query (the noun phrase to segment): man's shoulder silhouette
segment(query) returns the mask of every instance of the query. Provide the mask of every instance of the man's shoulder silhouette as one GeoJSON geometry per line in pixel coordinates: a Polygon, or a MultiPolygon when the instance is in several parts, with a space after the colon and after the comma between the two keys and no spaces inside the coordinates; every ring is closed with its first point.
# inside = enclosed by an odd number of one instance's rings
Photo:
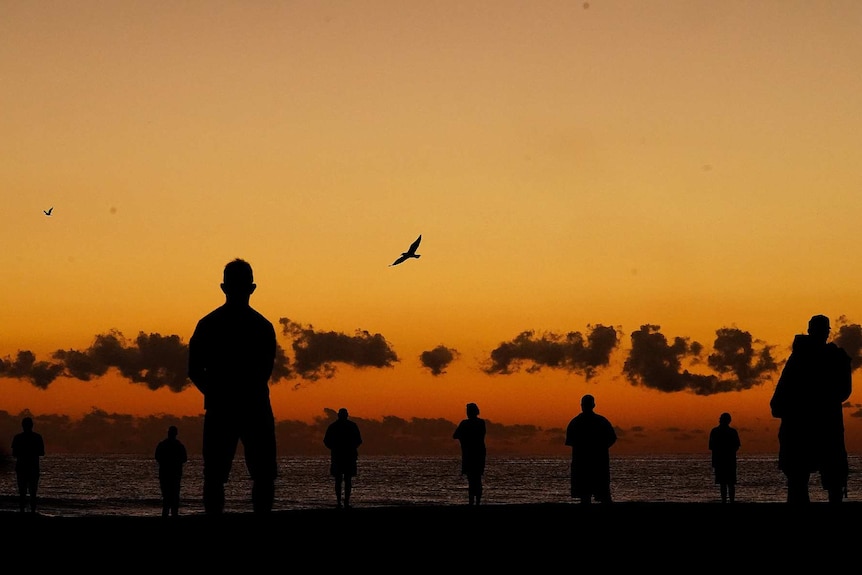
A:
{"type": "Polygon", "coordinates": [[[833,342],[826,343],[826,347],[832,355],[839,359],[845,359],[849,361],[851,357],[847,351],[843,348],[833,342]]]}
{"type": "Polygon", "coordinates": [[[254,330],[260,333],[265,332],[267,336],[275,332],[273,323],[261,313],[252,307],[247,305],[229,304],[225,303],[211,311],[199,320],[196,332],[205,332],[212,330],[218,330],[227,327],[231,329],[254,330]]]}

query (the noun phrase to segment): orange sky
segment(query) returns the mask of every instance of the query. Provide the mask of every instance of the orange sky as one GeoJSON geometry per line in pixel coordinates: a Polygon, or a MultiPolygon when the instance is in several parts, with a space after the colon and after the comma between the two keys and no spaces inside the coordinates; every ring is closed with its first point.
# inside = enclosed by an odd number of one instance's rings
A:
{"type": "MultiPolygon", "coordinates": [[[[85,350],[105,333],[176,335],[185,344],[198,318],[222,302],[218,285],[224,263],[237,256],[252,262],[259,287],[251,303],[275,323],[282,317],[320,332],[381,334],[399,358],[390,366],[357,368],[337,361],[332,379],[279,381],[272,388],[277,417],[307,421],[342,404],[361,417],[438,417],[459,421],[467,401],[477,401],[485,418],[509,425],[565,426],[585,392],[597,396],[597,408],[645,449],[700,449],[722,410],[732,412],[745,447],[774,450],[777,425],[767,410],[774,382],[764,378],[745,390],[703,394],[661,391],[627,379],[621,367],[642,324],[656,325],[670,343],[676,336],[701,342],[708,356],[719,328],[731,327],[772,348],[778,363],[812,314],[823,313],[852,326],[862,321],[852,247],[862,203],[860,34],[862,7],[858,2],[515,2],[488,2],[110,2],[31,2],[0,5],[0,181],[1,357],[11,362],[22,349],[47,362],[55,350],[85,350]],[[548,367],[529,373],[530,360],[508,374],[483,372],[492,351],[526,331],[541,334],[590,333],[596,325],[616,327],[620,337],[609,363],[588,380],[582,371],[548,367]],[[439,346],[458,352],[444,372],[434,376],[418,357],[439,346]],[[420,259],[388,266],[421,233],[420,259]]],[[[88,382],[62,375],[40,390],[24,377],[0,378],[0,409],[81,415],[93,407],[121,413],[200,413],[202,402],[196,391],[150,390],[112,372],[88,382]]],[[[845,413],[851,447],[862,452],[858,391],[845,413]]],[[[289,338],[279,342],[294,360],[289,338]]]]}

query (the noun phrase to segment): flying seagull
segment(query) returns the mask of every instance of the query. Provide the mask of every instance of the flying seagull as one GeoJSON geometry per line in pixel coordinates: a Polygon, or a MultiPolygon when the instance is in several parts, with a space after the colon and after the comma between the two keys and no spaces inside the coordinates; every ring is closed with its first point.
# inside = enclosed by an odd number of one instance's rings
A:
{"type": "Polygon", "coordinates": [[[52,213],[53,207],[52,207],[47,210],[43,210],[43,212],[46,216],[50,216],[52,213]]]}
{"type": "Polygon", "coordinates": [[[422,238],[421,233],[418,238],[412,243],[407,251],[402,253],[400,257],[393,262],[390,266],[394,266],[399,264],[410,258],[415,258],[419,259],[420,255],[415,253],[420,243],[422,238]]]}

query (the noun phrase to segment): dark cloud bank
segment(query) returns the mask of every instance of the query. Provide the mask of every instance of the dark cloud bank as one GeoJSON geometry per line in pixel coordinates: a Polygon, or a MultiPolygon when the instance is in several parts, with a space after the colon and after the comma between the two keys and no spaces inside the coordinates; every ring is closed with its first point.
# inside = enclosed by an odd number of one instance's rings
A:
{"type": "MultiPolygon", "coordinates": [[[[510,341],[500,343],[478,367],[490,377],[502,377],[523,370],[530,374],[546,369],[561,370],[591,379],[610,366],[613,353],[623,354],[622,375],[632,386],[641,386],[665,393],[688,392],[703,396],[750,389],[771,380],[779,373],[790,344],[775,347],[753,337],[749,332],[733,327],[719,328],[710,348],[683,336],[666,337],[658,325],[645,324],[629,334],[629,348],[621,351],[622,329],[598,324],[582,332],[559,333],[523,331],[510,341]]],[[[131,341],[115,330],[95,337],[92,346],[83,350],[56,350],[49,360],[38,360],[30,350],[18,351],[14,357],[0,358],[0,378],[24,379],[44,391],[59,376],[88,382],[114,369],[129,382],[155,390],[166,387],[177,393],[191,385],[186,375],[188,347],[179,336],[141,333],[131,341]]],[[[389,369],[401,360],[390,343],[382,335],[359,330],[351,334],[316,329],[281,317],[282,334],[289,342],[289,348],[279,347],[271,383],[292,382],[295,388],[335,376],[339,365],[363,369],[389,369]]],[[[37,415],[37,423],[50,436],[53,451],[148,453],[170,424],[178,425],[191,448],[199,443],[202,418],[163,415],[140,418],[129,415],[107,413],[96,409],[79,421],[63,415],[37,415]]],[[[444,420],[387,416],[380,421],[359,419],[366,439],[364,454],[457,454],[451,435],[455,423],[444,420]]],[[[563,430],[516,425],[507,426],[488,421],[490,441],[500,453],[558,453],[563,430]]],[[[322,454],[322,430],[335,414],[329,409],[311,425],[298,421],[278,422],[279,441],[291,455],[322,454]]],[[[840,316],[833,331],[834,341],[852,356],[854,370],[862,364],[862,328],[840,316]]],[[[457,350],[441,344],[419,355],[421,369],[436,377],[444,377],[447,369],[460,355],[457,350]]],[[[0,411],[0,437],[11,438],[20,428],[21,413],[13,415],[0,411]]],[[[643,435],[632,432],[630,440],[643,435]]],[[[850,416],[859,417],[862,413],[857,410],[850,416]]]]}
{"type": "MultiPolygon", "coordinates": [[[[80,419],[74,420],[67,416],[23,413],[13,414],[0,410],[0,455],[9,453],[11,438],[21,430],[21,419],[28,414],[34,418],[34,429],[45,437],[47,454],[56,453],[128,453],[151,455],[157,443],[165,437],[168,426],[177,425],[180,437],[192,455],[201,453],[203,417],[160,415],[138,417],[94,409],[80,419]]],[[[362,456],[389,455],[427,455],[458,456],[461,448],[452,436],[457,423],[440,418],[402,418],[388,415],[379,420],[350,416],[361,428],[363,439],[362,456]]],[[[529,425],[502,425],[486,419],[488,430],[488,447],[496,454],[529,455],[540,453],[565,455],[563,429],[557,428],[547,430],[529,425]]],[[[327,408],[311,424],[294,420],[277,421],[277,441],[280,454],[302,456],[329,455],[322,442],[327,425],[336,419],[336,409],[327,408]]]]}
{"type": "MultiPolygon", "coordinates": [[[[591,379],[608,366],[615,351],[624,354],[622,373],[631,384],[670,393],[684,391],[704,395],[749,389],[770,380],[778,373],[783,362],[775,358],[776,347],[754,338],[751,333],[735,327],[724,327],[717,330],[710,349],[701,343],[682,336],[667,337],[658,325],[645,324],[630,334],[630,347],[621,351],[622,328],[596,324],[584,332],[574,331],[566,333],[523,331],[511,340],[500,343],[478,367],[489,376],[506,376],[522,370],[531,374],[546,369],[562,370],[591,379]]],[[[0,377],[29,380],[36,388],[47,389],[58,376],[86,381],[103,376],[112,368],[130,382],[155,390],[166,387],[177,393],[192,385],[186,376],[188,347],[179,336],[141,333],[133,340],[115,330],[95,336],[92,346],[84,350],[56,350],[49,360],[40,360],[29,350],[18,351],[14,357],[0,358],[0,377]]],[[[293,380],[294,387],[334,377],[339,365],[363,369],[390,369],[401,360],[390,343],[380,334],[358,329],[352,334],[317,329],[280,317],[281,333],[288,341],[293,360],[285,348],[278,344],[272,384],[293,380]]],[[[842,316],[837,321],[833,340],[852,356],[854,370],[862,364],[862,325],[850,323],[842,316]]],[[[422,369],[434,376],[441,376],[460,355],[458,350],[441,344],[420,354],[419,359],[422,369]]],[[[785,358],[790,347],[783,344],[781,356],[785,358]]]]}
{"type": "Polygon", "coordinates": [[[749,389],[771,379],[779,367],[772,355],[772,347],[752,339],[751,334],[735,328],[724,328],[717,330],[712,352],[704,358],[704,346],[698,342],[676,336],[671,344],[659,330],[659,326],[645,325],[631,335],[631,349],[623,367],[624,374],[633,385],[641,385],[664,392],[690,391],[699,395],[710,395],[716,393],[749,389]],[[693,373],[688,369],[704,367],[704,362],[711,373],[693,373]]]}

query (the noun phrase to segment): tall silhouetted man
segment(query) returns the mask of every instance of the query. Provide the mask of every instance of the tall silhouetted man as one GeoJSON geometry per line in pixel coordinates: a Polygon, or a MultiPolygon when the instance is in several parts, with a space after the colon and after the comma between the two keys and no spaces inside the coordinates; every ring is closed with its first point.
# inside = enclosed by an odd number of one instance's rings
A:
{"type": "Polygon", "coordinates": [[[810,501],[808,486],[811,473],[819,471],[823,489],[827,490],[829,503],[841,503],[846,491],[848,463],[844,437],[843,410],[842,404],[849,398],[852,388],[851,357],[833,342],[827,343],[831,328],[829,318],[823,315],[814,315],[809,322],[807,335],[795,335],[791,354],[784,367],[770,402],[772,416],[781,419],[779,430],[779,466],[787,480],[787,503],[805,503],[810,501]]]}
{"type": "Polygon", "coordinates": [[[277,345],[273,324],[249,305],[250,296],[256,289],[250,264],[240,258],[225,265],[221,287],[226,299],[225,303],[200,320],[189,342],[189,377],[204,396],[203,462],[204,468],[203,500],[206,514],[223,513],[225,501],[224,487],[229,477],[238,444],[242,440],[246,466],[252,481],[252,499],[254,512],[270,512],[273,506],[275,480],[277,476],[277,458],[274,417],[270,401],[269,382],[274,367],[277,345]]]}
{"type": "Polygon", "coordinates": [[[352,479],[357,475],[358,455],[358,449],[362,442],[361,434],[358,425],[350,419],[347,408],[340,408],[337,413],[337,419],[329,425],[325,433],[323,442],[326,447],[330,449],[330,474],[334,479],[337,508],[351,509],[352,479]],[[343,506],[342,503],[342,486],[343,488],[343,506]]]}
{"type": "Polygon", "coordinates": [[[30,416],[22,418],[22,431],[13,437],[11,448],[12,454],[16,459],[15,469],[19,496],[19,511],[24,512],[27,505],[27,498],[29,492],[29,504],[31,512],[35,513],[37,505],[37,494],[40,477],[40,457],[45,456],[45,450],[43,438],[40,434],[33,431],[33,420],[30,416]]]}
{"type": "Polygon", "coordinates": [[[583,396],[581,402],[582,412],[573,418],[567,427],[565,445],[570,446],[572,451],[571,470],[571,497],[578,498],[582,504],[591,504],[593,496],[600,503],[611,503],[610,482],[610,463],[609,448],[616,442],[617,438],[614,428],[607,418],[595,413],[595,398],[589,394],[583,396]]]}
{"type": "Polygon", "coordinates": [[[162,516],[178,516],[183,467],[187,460],[187,450],[181,441],[177,437],[179,429],[172,424],[168,429],[168,436],[157,444],[155,458],[159,466],[159,480],[163,503],[162,516]]]}

